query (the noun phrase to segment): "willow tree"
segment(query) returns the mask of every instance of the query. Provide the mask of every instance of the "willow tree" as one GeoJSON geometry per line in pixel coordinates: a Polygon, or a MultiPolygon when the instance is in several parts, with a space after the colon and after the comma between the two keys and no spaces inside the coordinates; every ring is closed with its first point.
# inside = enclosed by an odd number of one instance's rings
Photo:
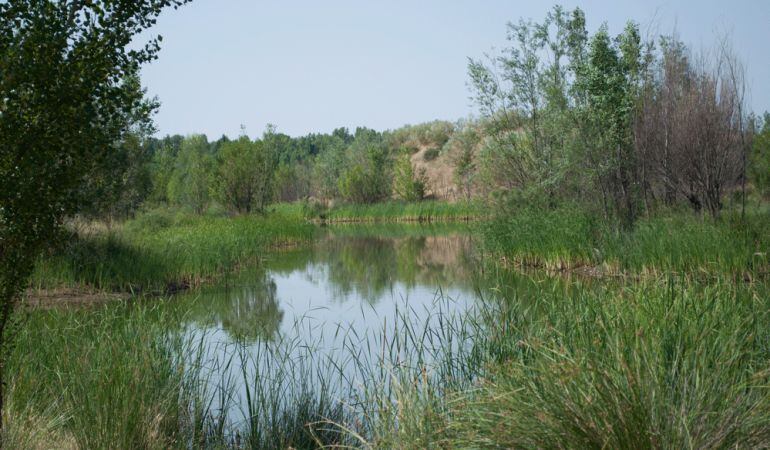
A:
{"type": "Polygon", "coordinates": [[[178,7],[190,0],[15,0],[0,3],[0,414],[2,413],[7,354],[13,334],[14,313],[39,255],[56,237],[65,217],[85,201],[82,187],[97,165],[121,144],[133,125],[150,119],[155,104],[146,101],[136,79],[141,65],[156,58],[161,37],[151,39],[142,47],[129,46],[138,35],[154,25],[159,14],[167,7],[178,7]]]}

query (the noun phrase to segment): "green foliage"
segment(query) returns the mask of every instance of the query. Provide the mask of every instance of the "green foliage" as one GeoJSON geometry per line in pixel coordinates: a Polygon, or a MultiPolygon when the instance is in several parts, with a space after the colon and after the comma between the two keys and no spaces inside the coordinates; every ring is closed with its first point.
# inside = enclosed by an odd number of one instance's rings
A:
{"type": "Polygon", "coordinates": [[[762,197],[766,198],[770,198],[770,113],[765,112],[763,120],[763,126],[759,132],[754,138],[753,149],[750,161],[749,176],[751,181],[762,197]]]}
{"type": "Polygon", "coordinates": [[[720,47],[711,61],[696,66],[690,62],[687,47],[674,38],[662,37],[659,50],[653,41],[643,42],[638,25],[630,21],[620,35],[611,37],[605,25],[589,36],[581,9],[568,12],[557,6],[539,24],[523,20],[508,26],[509,47],[486,61],[470,60],[468,71],[475,98],[482,114],[483,137],[478,157],[478,185],[495,199],[514,198],[532,205],[557,206],[562,200],[579,201],[625,229],[630,229],[645,210],[653,210],[661,197],[669,207],[677,198],[688,201],[696,212],[706,208],[715,218],[723,208],[723,194],[737,188],[746,174],[745,155],[751,124],[744,102],[741,66],[725,46],[720,47]]]}
{"type": "Polygon", "coordinates": [[[156,149],[150,164],[150,169],[152,184],[152,190],[149,196],[148,200],[154,204],[162,203],[166,204],[170,203],[168,196],[168,188],[174,169],[175,158],[178,150],[167,144],[156,149]]]}
{"type": "Polygon", "coordinates": [[[578,89],[582,89],[586,102],[579,114],[588,132],[583,134],[592,143],[585,150],[585,158],[589,161],[601,193],[604,197],[604,205],[612,204],[622,223],[627,227],[632,226],[640,210],[635,156],[631,126],[631,114],[635,98],[634,81],[639,69],[641,53],[638,26],[629,23],[624,33],[616,39],[617,45],[612,42],[605,27],[600,29],[591,39],[587,61],[578,71],[578,89]]]}
{"type": "Polygon", "coordinates": [[[364,143],[353,147],[348,150],[351,162],[349,167],[341,173],[338,183],[338,189],[341,196],[345,201],[356,203],[372,203],[383,200],[389,197],[391,193],[390,162],[386,149],[378,145],[364,143]]]}
{"type": "Polygon", "coordinates": [[[439,148],[431,148],[427,150],[426,150],[424,154],[423,155],[423,159],[426,161],[430,161],[434,160],[440,155],[441,151],[439,148]]]}
{"type": "Polygon", "coordinates": [[[321,153],[315,159],[315,163],[313,169],[313,176],[315,188],[318,197],[329,199],[339,197],[338,182],[342,172],[346,166],[345,149],[345,144],[340,141],[335,145],[331,146],[321,153]]]}
{"type": "Polygon", "coordinates": [[[276,170],[274,178],[274,184],[275,200],[281,202],[289,202],[303,199],[311,195],[311,176],[310,167],[306,164],[302,163],[290,164],[280,164],[276,170]]]}
{"type": "Polygon", "coordinates": [[[174,167],[169,177],[167,187],[167,198],[171,204],[189,207],[200,215],[209,203],[210,195],[210,186],[214,168],[214,160],[209,150],[210,146],[205,135],[194,135],[185,138],[182,142],[179,151],[174,160],[174,167]]]}
{"type": "Polygon", "coordinates": [[[461,130],[454,134],[448,143],[450,151],[454,150],[454,172],[453,172],[455,183],[458,187],[463,198],[467,201],[471,199],[477,173],[475,153],[480,138],[479,134],[473,126],[466,126],[461,130]]]}
{"type": "Polygon", "coordinates": [[[553,199],[559,191],[565,189],[566,169],[574,159],[569,147],[574,137],[574,119],[568,106],[572,92],[568,80],[575,78],[575,65],[583,51],[585,30],[582,10],[576,9],[571,14],[556,6],[541,24],[522,20],[508,25],[508,39],[511,44],[499,57],[491,58],[486,62],[471,60],[468,69],[475,96],[484,118],[481,124],[484,128],[482,156],[480,160],[478,181],[485,185],[485,190],[498,195],[506,195],[512,191],[520,191],[518,198],[531,197],[553,199]]]}
{"type": "Polygon", "coordinates": [[[243,135],[239,140],[224,143],[219,151],[217,164],[216,191],[218,199],[230,210],[239,213],[248,213],[253,211],[262,212],[273,198],[273,180],[275,168],[273,155],[269,153],[264,143],[259,141],[253,142],[243,135]]]}
{"type": "Polygon", "coordinates": [[[2,378],[10,321],[18,300],[27,283],[39,254],[56,239],[63,219],[87,201],[82,194],[94,192],[86,187],[86,181],[107,163],[115,150],[124,144],[131,128],[149,124],[151,113],[158,104],[146,100],[137,80],[141,65],[156,58],[159,39],[153,39],[145,46],[129,45],[152,25],[165,7],[185,4],[186,0],[144,0],[128,2],[55,2],[31,0],[0,3],[0,145],[0,157],[0,413],[3,409],[2,378]]]}
{"type": "Polygon", "coordinates": [[[425,194],[427,181],[426,180],[425,169],[416,171],[411,161],[411,157],[406,150],[402,150],[402,154],[397,158],[394,166],[393,191],[397,198],[409,202],[422,200],[425,194]]]}
{"type": "Polygon", "coordinates": [[[77,214],[85,217],[94,218],[118,219],[128,217],[136,211],[139,207],[149,196],[152,189],[152,175],[150,166],[151,156],[148,151],[147,138],[143,135],[146,131],[136,131],[128,132],[122,142],[118,145],[102,160],[97,162],[90,170],[91,176],[83,182],[78,197],[82,200],[77,208],[77,214]]]}

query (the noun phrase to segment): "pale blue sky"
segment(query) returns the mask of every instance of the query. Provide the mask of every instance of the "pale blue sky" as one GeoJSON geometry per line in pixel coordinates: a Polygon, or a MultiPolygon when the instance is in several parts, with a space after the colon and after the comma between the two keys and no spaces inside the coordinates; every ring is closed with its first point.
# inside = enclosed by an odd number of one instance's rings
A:
{"type": "MultiPolygon", "coordinates": [[[[454,120],[475,113],[467,86],[466,59],[505,45],[505,23],[524,17],[540,21],[554,3],[516,0],[293,0],[196,0],[191,4],[163,15],[154,31],[164,36],[160,59],[143,69],[143,81],[150,94],[158,96],[162,104],[156,119],[161,134],[206,133],[211,139],[224,134],[237,137],[242,123],[250,136],[258,136],[269,122],[276,125],[278,130],[295,136],[313,132],[328,132],[337,127],[366,126],[380,130],[436,119],[454,120]]],[[[660,33],[677,29],[682,39],[696,49],[710,47],[718,34],[731,33],[733,44],[746,65],[750,90],[750,106],[757,111],[770,110],[770,0],[662,0],[640,1],[585,0],[560,2],[568,9],[579,6],[586,12],[589,30],[594,30],[605,20],[614,34],[620,31],[628,18],[641,23],[643,31],[652,26],[660,33]]]]}

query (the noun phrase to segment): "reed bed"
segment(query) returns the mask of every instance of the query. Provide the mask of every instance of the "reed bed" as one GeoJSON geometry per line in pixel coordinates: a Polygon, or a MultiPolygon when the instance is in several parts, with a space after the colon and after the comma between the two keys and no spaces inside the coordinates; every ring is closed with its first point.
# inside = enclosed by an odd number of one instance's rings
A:
{"type": "Polygon", "coordinates": [[[539,298],[522,301],[512,296],[505,304],[495,325],[489,329],[497,349],[494,362],[473,389],[456,393],[452,405],[448,435],[453,448],[767,448],[770,444],[770,306],[767,286],[737,283],[729,279],[704,285],[685,278],[672,277],[666,280],[584,289],[566,294],[560,289],[542,289],[539,298]]]}
{"type": "Polygon", "coordinates": [[[159,210],[146,213],[111,230],[77,237],[56,252],[42,259],[32,280],[32,286],[42,289],[63,286],[87,286],[105,290],[138,293],[154,292],[159,293],[181,290],[217,278],[240,265],[252,263],[262,257],[268,250],[309,242],[312,238],[314,227],[293,217],[275,213],[266,216],[210,217],[168,212],[159,210]]]}
{"type": "Polygon", "coordinates": [[[392,201],[370,204],[341,204],[333,207],[322,214],[321,221],[328,223],[383,222],[428,222],[469,221],[476,220],[482,217],[482,210],[478,204],[473,202],[459,202],[451,203],[443,201],[426,200],[417,202],[406,202],[392,201]]]}
{"type": "Polygon", "coordinates": [[[728,273],[742,277],[766,276],[770,268],[770,214],[759,210],[750,212],[745,219],[729,215],[717,221],[689,214],[669,213],[643,219],[630,231],[616,230],[586,212],[576,209],[565,208],[547,211],[524,209],[481,225],[485,251],[497,260],[512,266],[541,268],[552,271],[568,271],[583,268],[595,268],[601,274],[640,273],[664,274],[671,271],[686,273],[700,272],[710,274],[728,273]]]}

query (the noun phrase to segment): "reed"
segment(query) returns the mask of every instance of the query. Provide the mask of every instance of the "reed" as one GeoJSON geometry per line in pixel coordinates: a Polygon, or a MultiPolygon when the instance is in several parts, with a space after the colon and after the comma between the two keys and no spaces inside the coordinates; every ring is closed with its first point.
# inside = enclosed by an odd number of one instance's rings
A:
{"type": "Polygon", "coordinates": [[[577,209],[564,208],[556,210],[523,209],[513,214],[500,217],[481,226],[485,250],[499,261],[515,266],[541,268],[556,271],[565,271],[588,267],[597,269],[598,273],[654,273],[659,274],[668,272],[717,274],[728,273],[741,277],[766,276],[770,266],[770,216],[765,210],[750,211],[745,220],[729,215],[719,220],[672,212],[640,220],[632,231],[620,231],[608,226],[590,214],[577,209]]]}
{"type": "Polygon", "coordinates": [[[179,290],[213,280],[241,265],[256,262],[271,249],[294,245],[312,240],[313,226],[277,212],[267,216],[212,217],[181,214],[161,210],[149,212],[108,231],[78,236],[58,251],[41,260],[32,279],[32,286],[42,289],[63,286],[88,286],[106,290],[139,293],[153,292],[160,293],[179,290]]]}
{"type": "Polygon", "coordinates": [[[335,206],[324,212],[321,221],[329,223],[374,222],[428,222],[467,221],[476,220],[482,217],[482,210],[478,204],[471,202],[460,202],[452,203],[441,201],[426,200],[417,202],[406,202],[392,201],[370,204],[342,204],[335,206]]]}
{"type": "Polygon", "coordinates": [[[682,277],[665,280],[589,289],[567,295],[559,289],[542,291],[540,298],[523,302],[515,297],[508,299],[490,339],[498,344],[497,361],[473,389],[457,393],[453,402],[449,432],[454,447],[495,448],[760,448],[770,446],[770,346],[768,288],[722,280],[704,285],[682,277]]]}

